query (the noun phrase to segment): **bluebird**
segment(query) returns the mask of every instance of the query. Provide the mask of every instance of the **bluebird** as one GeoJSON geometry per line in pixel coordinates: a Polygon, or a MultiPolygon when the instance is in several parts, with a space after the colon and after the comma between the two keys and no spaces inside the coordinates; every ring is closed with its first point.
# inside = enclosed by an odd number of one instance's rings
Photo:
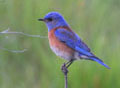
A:
{"type": "Polygon", "coordinates": [[[88,47],[77,34],[73,31],[69,25],[65,20],[64,18],[60,13],[56,12],[49,12],[49,13],[45,15],[45,17],[41,19],[41,18],[37,20],[45,22],[46,25],[48,29],[48,36],[50,47],[52,50],[56,55],[61,57],[68,61],[65,65],[66,65],[67,69],[73,62],[73,61],[81,59],[89,60],[94,61],[100,64],[109,69],[111,68],[107,65],[100,59],[91,52],[90,48],[88,48],[88,47]]]}

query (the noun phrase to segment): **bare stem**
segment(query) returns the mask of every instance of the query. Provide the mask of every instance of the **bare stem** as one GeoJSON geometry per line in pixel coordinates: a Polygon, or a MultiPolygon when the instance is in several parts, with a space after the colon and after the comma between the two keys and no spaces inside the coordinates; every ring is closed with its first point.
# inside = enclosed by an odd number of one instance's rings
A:
{"type": "Polygon", "coordinates": [[[68,88],[68,79],[67,78],[68,70],[65,63],[64,63],[61,68],[62,71],[64,75],[65,83],[65,88],[68,88]]]}
{"type": "MultiPolygon", "coordinates": [[[[0,36],[2,34],[15,34],[22,35],[30,37],[35,37],[44,38],[48,38],[46,36],[36,35],[31,35],[26,33],[20,32],[12,32],[11,33],[10,28],[9,28],[5,30],[0,32],[0,36]]],[[[3,50],[15,53],[22,53],[26,51],[28,49],[18,50],[14,50],[8,49],[1,47],[0,48],[2,50],[3,50]]]]}
{"type": "Polygon", "coordinates": [[[74,60],[72,60],[68,61],[68,62],[63,64],[61,68],[62,71],[64,75],[65,83],[65,88],[68,88],[68,76],[67,78],[68,71],[68,67],[72,64],[74,60]]]}
{"type": "Polygon", "coordinates": [[[10,28],[9,28],[1,32],[0,33],[1,34],[18,34],[30,37],[35,37],[44,38],[48,38],[46,36],[36,35],[31,35],[26,33],[20,32],[12,32],[11,33],[10,28]]]}
{"type": "Polygon", "coordinates": [[[65,88],[68,88],[68,84],[67,73],[65,76],[65,88]]]}

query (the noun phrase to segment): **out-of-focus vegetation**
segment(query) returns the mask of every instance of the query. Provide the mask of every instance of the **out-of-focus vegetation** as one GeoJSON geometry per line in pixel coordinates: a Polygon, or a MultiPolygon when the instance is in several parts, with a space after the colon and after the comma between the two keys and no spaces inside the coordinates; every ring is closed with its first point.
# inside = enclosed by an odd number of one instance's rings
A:
{"type": "MultiPolygon", "coordinates": [[[[88,45],[97,56],[101,58],[104,62],[108,64],[111,68],[110,70],[107,69],[95,62],[89,61],[80,60],[73,63],[69,69],[69,73],[68,84],[69,88],[120,88],[120,0],[0,0],[0,32],[8,28],[8,27],[13,31],[22,32],[37,35],[47,36],[47,29],[45,24],[37,21],[38,18],[42,18],[47,13],[51,11],[56,11],[61,13],[74,30],[88,45]]],[[[17,50],[21,50],[27,48],[28,50],[23,53],[14,53],[0,49],[0,88],[64,88],[64,77],[60,69],[62,63],[66,61],[59,58],[51,51],[49,47],[49,43],[47,38],[36,38],[13,34],[0,34],[0,46],[8,49],[17,50]]]]}

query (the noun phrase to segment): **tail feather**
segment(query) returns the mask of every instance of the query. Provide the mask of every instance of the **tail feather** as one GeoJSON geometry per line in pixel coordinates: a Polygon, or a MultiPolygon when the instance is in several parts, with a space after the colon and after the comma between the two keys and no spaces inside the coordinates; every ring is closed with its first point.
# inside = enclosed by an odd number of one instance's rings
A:
{"type": "Polygon", "coordinates": [[[110,67],[103,62],[103,61],[96,57],[90,57],[90,59],[97,62],[107,68],[110,69],[110,67]]]}

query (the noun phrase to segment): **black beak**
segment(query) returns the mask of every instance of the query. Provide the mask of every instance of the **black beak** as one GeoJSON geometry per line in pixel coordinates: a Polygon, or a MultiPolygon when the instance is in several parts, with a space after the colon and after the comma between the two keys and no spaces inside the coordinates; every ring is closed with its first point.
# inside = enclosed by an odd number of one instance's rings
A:
{"type": "Polygon", "coordinates": [[[37,20],[39,21],[45,21],[45,20],[41,18],[39,19],[37,20]]]}

